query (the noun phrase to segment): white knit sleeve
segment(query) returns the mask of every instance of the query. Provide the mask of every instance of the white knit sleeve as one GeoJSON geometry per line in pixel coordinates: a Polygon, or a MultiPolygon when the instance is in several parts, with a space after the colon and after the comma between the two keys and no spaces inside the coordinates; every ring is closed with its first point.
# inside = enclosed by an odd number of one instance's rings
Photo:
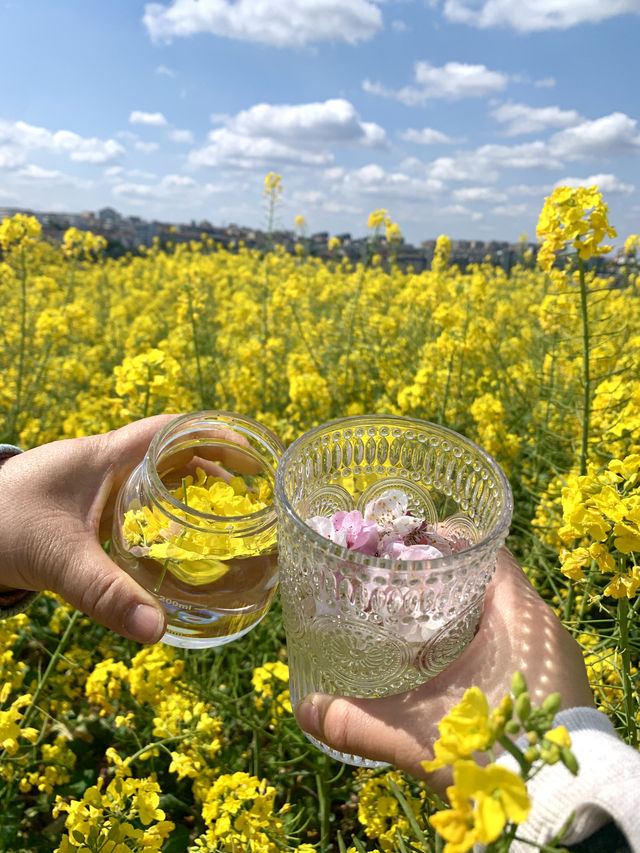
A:
{"type": "MultiPolygon", "coordinates": [[[[539,844],[545,844],[559,832],[572,812],[575,816],[570,829],[562,841],[567,844],[573,844],[590,836],[605,823],[613,820],[625,835],[634,853],[640,853],[640,752],[621,741],[607,715],[592,708],[579,707],[559,712],[555,719],[555,725],[565,725],[571,737],[572,748],[579,765],[578,775],[574,776],[560,763],[543,768],[528,785],[532,806],[528,820],[519,827],[518,837],[539,844]]],[[[512,756],[505,754],[497,762],[517,773],[519,768],[512,756]]],[[[515,853],[530,853],[535,849],[525,842],[515,842],[510,849],[515,853]]],[[[522,749],[526,748],[526,743],[517,742],[522,749]]]]}

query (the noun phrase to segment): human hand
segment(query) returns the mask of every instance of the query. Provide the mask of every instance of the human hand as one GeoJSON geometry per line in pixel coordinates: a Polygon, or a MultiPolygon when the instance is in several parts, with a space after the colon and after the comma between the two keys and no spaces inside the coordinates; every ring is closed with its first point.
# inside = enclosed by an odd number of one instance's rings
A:
{"type": "Polygon", "coordinates": [[[157,415],[102,435],[53,442],[7,459],[0,468],[0,589],[52,590],[105,626],[130,639],[147,643],[157,641],[165,631],[165,615],[159,603],[109,558],[99,543],[110,538],[115,496],[130,472],[142,459],[152,438],[174,415],[157,415]]]}
{"type": "Polygon", "coordinates": [[[334,749],[389,763],[418,777],[426,778],[433,789],[442,794],[450,780],[447,770],[426,775],[420,763],[433,758],[433,744],[439,735],[437,724],[461,699],[466,689],[476,685],[482,690],[493,708],[509,692],[512,675],[518,669],[524,674],[533,704],[539,704],[550,693],[558,691],[562,697],[562,707],[594,706],[581,650],[550,608],[533,588],[515,559],[506,549],[501,549],[494,578],[488,588],[478,633],[459,658],[434,679],[409,692],[377,699],[355,699],[317,694],[305,697],[295,707],[295,716],[302,729],[334,749]]]}

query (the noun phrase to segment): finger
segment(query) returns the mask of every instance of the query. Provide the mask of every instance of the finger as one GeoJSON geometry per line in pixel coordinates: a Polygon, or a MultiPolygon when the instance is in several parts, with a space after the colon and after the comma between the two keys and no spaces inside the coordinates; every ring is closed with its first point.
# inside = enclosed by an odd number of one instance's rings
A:
{"type": "Polygon", "coordinates": [[[63,549],[51,548],[49,554],[43,555],[47,560],[47,588],[59,594],[68,602],[104,626],[129,639],[142,643],[152,643],[159,640],[165,629],[165,614],[159,603],[127,574],[111,561],[90,533],[82,532],[78,536],[68,535],[63,549]]]}

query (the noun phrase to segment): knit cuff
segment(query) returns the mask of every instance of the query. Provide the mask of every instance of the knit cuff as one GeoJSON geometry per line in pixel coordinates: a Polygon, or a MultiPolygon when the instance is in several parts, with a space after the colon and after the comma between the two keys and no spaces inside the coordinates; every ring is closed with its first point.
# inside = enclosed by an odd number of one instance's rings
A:
{"type": "Polygon", "coordinates": [[[8,458],[19,454],[23,452],[23,450],[15,445],[7,444],[0,443],[0,465],[8,458]]]}
{"type": "MultiPolygon", "coordinates": [[[[8,590],[0,593],[0,620],[24,611],[39,593],[26,590],[8,590]]],[[[22,449],[14,445],[8,444],[0,444],[0,468],[7,459],[22,453],[22,449]]]]}
{"type": "MultiPolygon", "coordinates": [[[[573,752],[579,764],[578,776],[573,776],[561,762],[543,768],[528,785],[532,808],[529,818],[519,829],[518,836],[528,842],[516,842],[512,847],[513,853],[530,853],[532,844],[543,845],[551,840],[562,828],[569,816],[573,813],[574,818],[563,842],[571,845],[590,836],[612,819],[626,836],[632,849],[640,849],[640,827],[636,817],[640,810],[640,753],[621,741],[608,717],[594,708],[577,707],[559,712],[555,719],[555,725],[564,725],[570,734],[573,752]]],[[[497,761],[517,773],[518,769],[515,759],[505,753],[497,761]]],[[[520,748],[525,749],[527,744],[524,738],[517,741],[520,748]]]]}

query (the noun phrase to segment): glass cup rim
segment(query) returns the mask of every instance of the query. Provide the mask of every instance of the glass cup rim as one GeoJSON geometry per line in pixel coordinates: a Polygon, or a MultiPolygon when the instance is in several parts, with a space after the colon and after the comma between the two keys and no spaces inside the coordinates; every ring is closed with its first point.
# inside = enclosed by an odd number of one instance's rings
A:
{"type": "MultiPolygon", "coordinates": [[[[273,431],[253,418],[233,412],[220,410],[202,410],[178,415],[159,429],[151,441],[142,463],[143,468],[147,461],[154,462],[147,474],[153,489],[151,496],[153,503],[158,504],[153,491],[160,493],[162,501],[196,519],[207,521],[226,523],[230,525],[262,525],[266,526],[272,522],[276,513],[274,501],[256,512],[242,515],[224,516],[203,512],[185,504],[173,496],[159,475],[155,466],[165,448],[164,443],[177,428],[192,421],[196,424],[203,421],[203,426],[224,428],[234,430],[233,422],[248,426],[251,435],[261,434],[267,440],[264,446],[273,455],[275,464],[264,463],[273,473],[274,489],[275,493],[275,476],[279,462],[285,450],[284,444],[273,431]]],[[[165,515],[183,526],[187,526],[197,530],[203,530],[198,524],[191,523],[186,519],[173,516],[164,504],[162,510],[165,515]]],[[[226,531],[206,531],[216,535],[224,535],[226,531]]]]}
{"type": "Polygon", "coordinates": [[[278,509],[322,551],[347,563],[357,564],[358,568],[371,571],[392,570],[395,576],[412,575],[450,569],[465,559],[488,549],[492,544],[503,545],[508,532],[513,512],[513,495],[509,481],[496,459],[471,439],[447,427],[412,416],[377,414],[349,416],[328,421],[311,429],[296,439],[287,447],[278,464],[275,480],[275,502],[278,509]],[[387,423],[406,427],[410,422],[439,431],[451,438],[464,443],[481,456],[498,480],[504,494],[504,502],[496,528],[479,542],[457,553],[436,558],[419,560],[404,560],[382,557],[372,557],[330,541],[307,525],[291,505],[284,488],[284,473],[291,459],[301,445],[336,428],[345,429],[351,424],[357,427],[378,424],[381,420],[387,423]]]}

